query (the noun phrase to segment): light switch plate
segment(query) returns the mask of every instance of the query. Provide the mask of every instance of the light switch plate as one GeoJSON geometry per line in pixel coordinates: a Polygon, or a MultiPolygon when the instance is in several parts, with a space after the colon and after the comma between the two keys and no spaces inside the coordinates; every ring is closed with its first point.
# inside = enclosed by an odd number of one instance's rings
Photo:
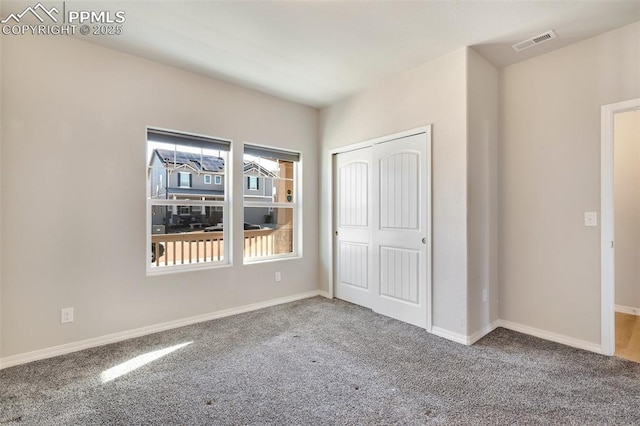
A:
{"type": "Polygon", "coordinates": [[[588,226],[593,227],[597,226],[597,212],[585,212],[584,215],[584,226],[588,226]]]}

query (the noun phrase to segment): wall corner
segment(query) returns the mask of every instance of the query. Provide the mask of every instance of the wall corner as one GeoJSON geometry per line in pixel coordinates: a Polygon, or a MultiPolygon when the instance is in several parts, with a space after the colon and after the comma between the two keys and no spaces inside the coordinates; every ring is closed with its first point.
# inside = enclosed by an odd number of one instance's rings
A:
{"type": "Polygon", "coordinates": [[[467,48],[467,96],[466,100],[467,160],[467,301],[467,335],[474,335],[489,328],[498,318],[498,178],[497,173],[499,126],[499,70],[471,48],[467,48]]]}

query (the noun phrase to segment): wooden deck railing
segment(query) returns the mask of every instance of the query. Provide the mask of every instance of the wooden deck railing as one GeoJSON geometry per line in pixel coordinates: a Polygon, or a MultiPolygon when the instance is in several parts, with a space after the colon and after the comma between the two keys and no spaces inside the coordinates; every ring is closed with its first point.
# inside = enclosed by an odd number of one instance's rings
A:
{"type": "MultiPolygon", "coordinates": [[[[154,266],[163,266],[200,263],[207,262],[217,262],[224,259],[223,231],[209,232],[198,231],[192,232],[169,234],[153,234],[151,237],[154,253],[163,255],[155,257],[154,266]],[[160,247],[161,243],[164,248],[163,253],[160,247]]],[[[271,229],[261,229],[257,230],[244,230],[244,257],[262,257],[290,251],[289,247],[284,247],[282,241],[289,240],[278,236],[283,231],[271,229]]]]}
{"type": "Polygon", "coordinates": [[[151,236],[153,247],[153,251],[156,255],[154,265],[158,266],[221,261],[224,257],[224,248],[222,236],[223,232],[204,232],[196,232],[165,234],[155,234],[151,236]],[[164,250],[160,249],[160,245],[164,246],[164,250]]]}

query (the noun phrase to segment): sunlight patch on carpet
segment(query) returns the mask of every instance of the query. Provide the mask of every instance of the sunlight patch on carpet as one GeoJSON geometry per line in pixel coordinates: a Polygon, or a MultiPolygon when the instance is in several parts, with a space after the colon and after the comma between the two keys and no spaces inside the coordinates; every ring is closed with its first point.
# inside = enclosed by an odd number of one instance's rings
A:
{"type": "Polygon", "coordinates": [[[138,356],[130,360],[115,366],[101,373],[101,379],[103,384],[129,373],[145,365],[171,353],[188,345],[194,342],[188,342],[172,346],[167,348],[146,353],[138,356]]]}

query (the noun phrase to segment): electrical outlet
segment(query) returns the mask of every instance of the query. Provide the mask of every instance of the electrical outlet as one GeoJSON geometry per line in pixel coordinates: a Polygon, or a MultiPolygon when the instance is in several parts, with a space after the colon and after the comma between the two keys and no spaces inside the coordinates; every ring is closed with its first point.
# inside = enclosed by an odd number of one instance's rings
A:
{"type": "Polygon", "coordinates": [[[485,302],[485,304],[488,300],[488,293],[487,289],[484,289],[483,292],[483,302],[485,302]]]}
{"type": "Polygon", "coordinates": [[[281,280],[281,274],[280,272],[276,272],[275,275],[275,280],[276,282],[280,282],[281,280]]]}
{"type": "Polygon", "coordinates": [[[75,308],[71,307],[69,308],[65,308],[61,309],[61,323],[70,323],[74,321],[74,309],[75,308]]]}

